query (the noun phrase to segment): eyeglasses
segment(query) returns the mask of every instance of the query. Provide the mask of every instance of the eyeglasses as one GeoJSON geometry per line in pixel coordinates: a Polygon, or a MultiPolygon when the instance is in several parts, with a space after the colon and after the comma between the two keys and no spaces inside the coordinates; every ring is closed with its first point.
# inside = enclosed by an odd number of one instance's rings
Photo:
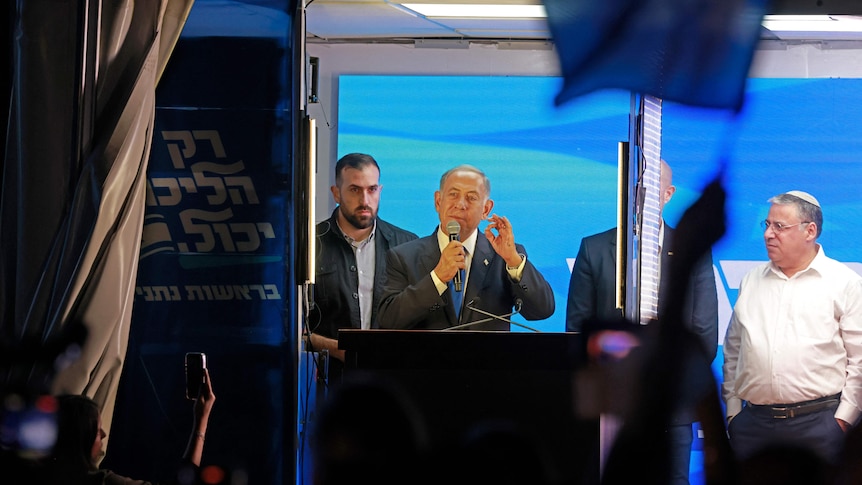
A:
{"type": "Polygon", "coordinates": [[[804,224],[809,224],[813,221],[803,221],[799,223],[787,225],[776,222],[771,222],[767,220],[763,220],[760,224],[761,228],[765,231],[771,228],[773,232],[777,234],[782,232],[790,228],[804,224]]]}

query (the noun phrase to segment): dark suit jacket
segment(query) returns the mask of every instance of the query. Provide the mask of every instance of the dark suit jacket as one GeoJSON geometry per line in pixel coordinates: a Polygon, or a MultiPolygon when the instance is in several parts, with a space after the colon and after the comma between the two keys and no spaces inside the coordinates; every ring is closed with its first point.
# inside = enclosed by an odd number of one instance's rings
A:
{"type": "MultiPolygon", "coordinates": [[[[582,331],[585,323],[591,320],[614,320],[622,317],[621,312],[615,308],[616,242],[616,228],[582,239],[570,280],[567,308],[566,331],[582,331]]],[[[685,300],[682,316],[689,329],[698,336],[711,360],[716,356],[718,333],[718,310],[716,288],[710,252],[696,264],[689,281],[688,292],[689,298],[685,300]]],[[[659,320],[662,313],[661,303],[669,288],[669,269],[673,259],[673,228],[665,225],[661,259],[662,275],[659,292],[659,320]]]]}
{"type": "MultiPolygon", "coordinates": [[[[483,314],[466,309],[466,304],[478,298],[477,308],[496,315],[503,315],[511,313],[517,299],[522,299],[521,316],[528,320],[537,320],[547,318],[554,313],[555,306],[554,295],[550,286],[528,258],[520,282],[514,282],[507,273],[505,261],[496,253],[484,234],[478,233],[467,285],[464,290],[464,306],[460,320],[456,319],[454,306],[449,297],[449,291],[439,294],[430,274],[441,257],[435,227],[435,232],[428,236],[395,247],[387,253],[386,276],[378,317],[381,328],[404,329],[440,329],[488,318],[483,314]]],[[[510,330],[510,324],[497,320],[465,328],[465,330],[510,330]]],[[[526,255],[525,249],[520,245],[516,245],[518,252],[526,255]]]]}
{"type": "Polygon", "coordinates": [[[613,321],[623,317],[622,311],[616,308],[615,286],[616,282],[616,228],[583,238],[578,251],[569,284],[566,319],[566,332],[580,332],[584,330],[584,325],[591,320],[613,321]]]}
{"type": "MultiPolygon", "coordinates": [[[[321,222],[317,225],[316,281],[314,287],[314,306],[311,310],[309,321],[314,322],[310,331],[331,338],[337,338],[339,328],[361,328],[361,316],[358,294],[358,277],[355,254],[336,222],[336,208],[329,219],[321,222]]],[[[371,320],[372,329],[377,327],[377,310],[382,294],[386,253],[392,247],[418,238],[415,234],[397,227],[378,218],[374,236],[375,252],[375,271],[371,320]]]]}
{"type": "MultiPolygon", "coordinates": [[[[615,228],[610,230],[584,238],[581,243],[570,281],[567,306],[566,331],[583,331],[586,324],[599,320],[616,321],[623,316],[615,307],[616,232],[615,228]]],[[[712,264],[712,255],[709,251],[694,267],[688,283],[687,294],[681,314],[683,323],[699,339],[710,361],[715,358],[718,342],[718,310],[715,280],[712,264]]],[[[671,274],[670,267],[673,262],[673,228],[665,225],[661,259],[662,275],[659,291],[659,321],[663,313],[662,302],[667,299],[670,281],[667,276],[671,274]]],[[[674,424],[692,422],[694,414],[689,410],[683,410],[674,416],[674,424]]]]}

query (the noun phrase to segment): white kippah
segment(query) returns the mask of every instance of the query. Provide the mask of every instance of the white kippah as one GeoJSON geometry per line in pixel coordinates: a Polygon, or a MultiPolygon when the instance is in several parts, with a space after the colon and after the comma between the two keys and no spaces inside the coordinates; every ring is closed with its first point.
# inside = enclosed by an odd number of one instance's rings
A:
{"type": "Polygon", "coordinates": [[[816,198],[810,194],[802,191],[794,190],[785,193],[788,195],[792,195],[818,207],[821,207],[820,204],[816,198]]]}

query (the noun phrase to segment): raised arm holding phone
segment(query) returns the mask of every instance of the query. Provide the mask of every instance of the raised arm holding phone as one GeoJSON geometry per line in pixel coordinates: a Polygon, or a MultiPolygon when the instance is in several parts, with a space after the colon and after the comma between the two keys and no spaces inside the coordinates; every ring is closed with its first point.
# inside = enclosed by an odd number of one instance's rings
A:
{"type": "MultiPolygon", "coordinates": [[[[44,481],[40,481],[41,477],[37,477],[29,483],[100,484],[108,485],[121,484],[146,484],[151,482],[134,480],[118,475],[110,470],[100,469],[98,465],[104,455],[103,442],[106,434],[101,425],[101,411],[97,403],[88,397],[81,395],[62,395],[57,397],[57,440],[52,454],[45,463],[44,481]]],[[[189,439],[183,458],[184,466],[193,466],[195,469],[200,466],[209,418],[215,399],[208,370],[202,365],[199,369],[200,379],[196,394],[193,398],[193,424],[189,439]]],[[[202,353],[192,358],[203,357],[198,362],[206,362],[202,353]]]]}

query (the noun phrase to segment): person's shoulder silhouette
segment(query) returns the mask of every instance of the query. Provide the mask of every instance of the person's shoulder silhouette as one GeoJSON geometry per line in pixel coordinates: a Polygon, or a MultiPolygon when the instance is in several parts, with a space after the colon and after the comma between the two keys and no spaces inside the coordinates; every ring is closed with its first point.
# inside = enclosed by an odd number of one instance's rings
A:
{"type": "Polygon", "coordinates": [[[429,442],[424,418],[406,393],[392,382],[363,374],[347,380],[333,390],[323,403],[313,428],[312,446],[315,480],[315,484],[328,485],[354,483],[374,483],[381,484],[414,483],[429,442]]]}

